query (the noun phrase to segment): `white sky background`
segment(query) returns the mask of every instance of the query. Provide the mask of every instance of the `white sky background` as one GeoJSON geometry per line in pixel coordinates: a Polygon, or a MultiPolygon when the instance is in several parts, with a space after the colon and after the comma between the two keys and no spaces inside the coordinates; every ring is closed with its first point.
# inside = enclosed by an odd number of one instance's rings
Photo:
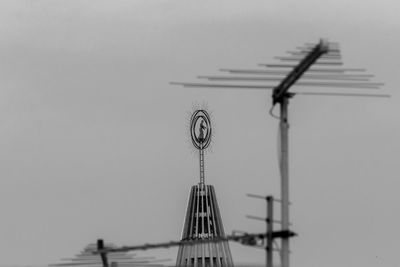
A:
{"type": "MultiPolygon", "coordinates": [[[[297,96],[290,103],[290,171],[293,230],[299,234],[291,243],[291,266],[364,266],[397,266],[400,232],[398,159],[400,151],[399,96],[397,88],[400,83],[399,72],[400,21],[398,1],[87,1],[2,1],[0,5],[0,235],[1,265],[48,264],[73,255],[99,237],[117,244],[138,244],[179,239],[190,187],[199,181],[198,158],[188,138],[188,120],[196,104],[206,105],[211,113],[215,131],[211,152],[206,155],[206,182],[215,186],[226,232],[237,229],[255,232],[264,230],[264,223],[245,219],[246,214],[265,216],[264,202],[246,198],[245,193],[280,195],[277,157],[277,121],[268,115],[271,102],[269,91],[192,89],[169,85],[170,81],[197,81],[196,75],[219,74],[218,68],[256,68],[258,63],[275,63],[274,58],[306,42],[314,42],[323,37],[340,43],[345,67],[362,67],[376,75],[375,82],[386,82],[383,91],[392,95],[391,99],[371,99],[297,96]]],[[[263,263],[265,256],[262,250],[230,244],[235,262],[263,263]]],[[[155,250],[151,255],[176,259],[176,250],[155,250]]],[[[305,91],[330,91],[325,88],[301,89],[305,91]]]]}

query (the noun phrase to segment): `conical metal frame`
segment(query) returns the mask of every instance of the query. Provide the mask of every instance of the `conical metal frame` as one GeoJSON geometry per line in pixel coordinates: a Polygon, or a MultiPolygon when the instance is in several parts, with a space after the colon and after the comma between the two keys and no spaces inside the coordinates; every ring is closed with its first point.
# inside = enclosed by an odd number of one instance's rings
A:
{"type": "MultiPolygon", "coordinates": [[[[211,241],[216,238],[226,237],[223,227],[222,220],[213,186],[211,185],[198,184],[192,187],[190,193],[182,236],[182,241],[189,240],[205,240],[209,239],[211,241]]],[[[205,266],[216,267],[233,266],[232,258],[228,242],[226,241],[215,242],[192,244],[185,244],[180,246],[178,252],[176,266],[182,266],[205,267],[205,266]]]]}

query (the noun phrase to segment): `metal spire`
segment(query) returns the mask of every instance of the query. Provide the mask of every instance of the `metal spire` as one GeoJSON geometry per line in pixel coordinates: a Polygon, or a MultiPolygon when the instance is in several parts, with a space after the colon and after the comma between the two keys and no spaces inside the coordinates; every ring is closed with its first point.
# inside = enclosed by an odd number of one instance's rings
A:
{"type": "Polygon", "coordinates": [[[204,110],[196,110],[193,114],[191,118],[190,125],[190,129],[192,142],[195,148],[199,150],[200,174],[200,185],[204,187],[205,182],[204,161],[204,151],[209,145],[211,141],[212,131],[211,125],[211,121],[208,113],[204,110]]]}

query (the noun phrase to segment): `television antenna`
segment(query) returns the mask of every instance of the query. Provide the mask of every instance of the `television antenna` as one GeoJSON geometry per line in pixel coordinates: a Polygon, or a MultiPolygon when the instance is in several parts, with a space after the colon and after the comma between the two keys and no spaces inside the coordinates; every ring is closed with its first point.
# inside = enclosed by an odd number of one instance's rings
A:
{"type": "Polygon", "coordinates": [[[289,233],[281,237],[281,267],[289,267],[289,239],[294,235],[290,235],[289,200],[289,165],[288,156],[289,152],[288,137],[288,110],[289,100],[296,95],[325,96],[368,97],[390,97],[390,95],[384,94],[369,93],[365,91],[357,92],[304,92],[300,90],[293,92],[288,90],[293,86],[300,87],[305,86],[309,87],[350,89],[355,90],[370,90],[379,89],[383,84],[369,81],[374,75],[364,73],[366,69],[354,68],[339,68],[343,65],[338,44],[321,40],[317,43],[307,43],[293,51],[287,51],[289,56],[275,58],[280,60],[280,64],[258,64],[268,69],[221,69],[221,71],[230,74],[226,76],[201,76],[197,78],[209,80],[205,83],[174,82],[170,84],[187,87],[241,89],[267,89],[272,90],[272,106],[269,114],[279,120],[280,140],[280,160],[279,165],[281,180],[281,231],[289,233]],[[278,103],[280,107],[280,116],[273,115],[273,109],[278,103]],[[255,82],[264,84],[243,84],[243,82],[255,82]],[[278,85],[271,84],[279,81],[278,85]],[[226,82],[237,82],[227,84],[226,82]]]}
{"type": "Polygon", "coordinates": [[[73,257],[69,258],[64,258],[58,263],[47,265],[50,267],[116,267],[133,267],[146,266],[151,267],[155,266],[159,267],[164,266],[162,263],[170,259],[157,259],[151,256],[144,256],[138,257],[134,254],[128,253],[124,251],[112,253],[113,254],[108,255],[105,253],[100,253],[99,255],[93,254],[99,249],[115,249],[118,247],[111,243],[106,243],[102,240],[98,240],[97,244],[93,243],[89,244],[80,252],[73,257]]]}

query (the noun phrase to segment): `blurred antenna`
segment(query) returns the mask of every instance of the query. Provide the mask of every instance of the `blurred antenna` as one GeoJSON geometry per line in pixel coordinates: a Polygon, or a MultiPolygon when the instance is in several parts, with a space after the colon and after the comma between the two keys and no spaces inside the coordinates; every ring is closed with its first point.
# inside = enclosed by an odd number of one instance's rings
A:
{"type": "Polygon", "coordinates": [[[136,254],[128,253],[123,251],[110,254],[104,251],[117,248],[117,246],[111,243],[106,243],[101,239],[97,240],[97,244],[93,243],[87,246],[79,253],[72,258],[64,258],[60,260],[63,262],[47,265],[54,267],[70,266],[83,267],[85,266],[90,267],[115,267],[122,266],[126,267],[147,266],[145,267],[154,266],[165,266],[160,263],[172,260],[170,259],[157,259],[151,256],[141,257],[136,257],[136,254]],[[100,253],[95,253],[98,251],[103,251],[100,253]]]}

